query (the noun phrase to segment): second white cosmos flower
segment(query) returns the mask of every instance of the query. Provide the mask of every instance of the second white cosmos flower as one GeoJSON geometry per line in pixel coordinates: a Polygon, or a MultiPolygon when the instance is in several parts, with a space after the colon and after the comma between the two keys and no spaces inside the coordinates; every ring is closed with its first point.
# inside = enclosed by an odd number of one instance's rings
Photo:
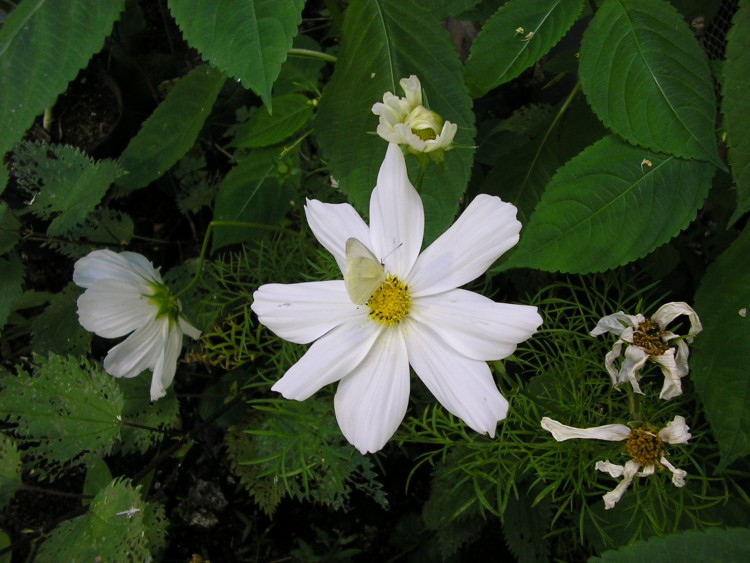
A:
{"type": "Polygon", "coordinates": [[[481,295],[457,288],[479,277],[498,257],[518,242],[521,225],[516,219],[516,208],[494,196],[481,195],[474,199],[454,225],[420,254],[424,229],[423,203],[408,179],[403,155],[397,145],[390,144],[371,197],[369,227],[349,204],[328,204],[309,199],[304,210],[314,236],[335,258],[346,280],[289,284],[267,284],[256,290],[252,307],[262,323],[284,339],[301,344],[314,342],[307,352],[272,388],[288,399],[304,400],[329,383],[340,381],[334,402],[338,423],[346,439],[363,453],[379,451],[398,428],[407,410],[410,388],[409,365],[444,407],[479,432],[494,436],[497,422],[506,416],[508,403],[500,393],[486,362],[512,355],[518,343],[530,337],[543,322],[535,307],[497,303],[481,295]],[[362,298],[368,287],[375,288],[372,294],[362,298]]]}

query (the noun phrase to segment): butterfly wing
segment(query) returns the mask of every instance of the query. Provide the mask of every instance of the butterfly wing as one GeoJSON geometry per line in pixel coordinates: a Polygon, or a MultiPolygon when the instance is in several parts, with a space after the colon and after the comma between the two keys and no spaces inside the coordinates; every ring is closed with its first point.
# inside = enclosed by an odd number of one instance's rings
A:
{"type": "Polygon", "coordinates": [[[346,266],[344,274],[344,279],[347,292],[353,303],[361,305],[367,302],[372,295],[382,284],[387,278],[383,267],[370,250],[356,238],[349,238],[346,242],[346,266]]]}

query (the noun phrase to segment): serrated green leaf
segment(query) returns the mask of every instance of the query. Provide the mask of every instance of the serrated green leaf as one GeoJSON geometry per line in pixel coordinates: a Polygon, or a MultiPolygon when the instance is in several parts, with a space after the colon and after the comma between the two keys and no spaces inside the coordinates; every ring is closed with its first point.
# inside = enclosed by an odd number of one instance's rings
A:
{"type": "Polygon", "coordinates": [[[22,286],[24,275],[24,267],[19,257],[15,255],[11,255],[8,259],[0,258],[0,271],[3,273],[0,276],[0,330],[4,328],[15,302],[22,295],[22,286]]]}
{"type": "Polygon", "coordinates": [[[170,387],[166,395],[157,401],[150,401],[150,378],[141,378],[119,379],[118,383],[125,400],[123,408],[122,417],[125,424],[121,431],[121,452],[126,455],[136,452],[145,453],[153,446],[165,438],[165,434],[155,429],[167,431],[176,427],[179,421],[179,403],[175,394],[170,387]]]}
{"type": "Polygon", "coordinates": [[[4,434],[0,434],[0,509],[4,508],[6,504],[10,501],[18,488],[22,485],[21,474],[21,457],[12,439],[8,436],[4,434]]]}
{"type": "Polygon", "coordinates": [[[559,42],[579,17],[584,5],[584,0],[547,0],[531,2],[524,0],[513,0],[504,4],[483,26],[472,45],[470,56],[466,63],[465,75],[472,97],[480,97],[490,90],[517,77],[520,73],[534,64],[559,42]]]}
{"type": "Polygon", "coordinates": [[[77,259],[97,248],[104,246],[117,247],[125,247],[133,237],[134,225],[132,218],[121,211],[103,207],[97,207],[87,218],[86,222],[81,226],[74,227],[70,233],[70,240],[79,241],[69,243],[58,240],[50,243],[50,247],[70,258],[77,259]]]}
{"type": "Polygon", "coordinates": [[[35,117],[54,104],[57,97],[95,53],[99,51],[125,4],[125,0],[82,0],[70,3],[23,0],[10,14],[0,30],[0,98],[0,122],[4,125],[0,139],[0,158],[16,144],[35,117]]]}
{"type": "Polygon", "coordinates": [[[610,136],[599,141],[568,162],[554,175],[522,236],[518,248],[500,268],[531,267],[547,271],[586,273],[617,267],[644,256],[676,235],[692,221],[708,192],[715,168],[710,163],[684,160],[639,149],[610,136]]]}
{"type": "Polygon", "coordinates": [[[737,191],[737,207],[730,220],[731,225],[750,209],[750,96],[748,96],[748,77],[750,77],[750,57],[747,56],[750,51],[750,3],[742,2],[732,20],[732,26],[727,35],[726,59],[723,65],[724,80],[722,86],[722,111],[724,115],[724,122],[727,133],[728,157],[737,191]]]}
{"type": "MultiPolygon", "coordinates": [[[[256,150],[229,172],[219,186],[215,204],[214,215],[216,221],[237,221],[272,226],[277,225],[290,209],[290,203],[294,198],[294,193],[290,186],[290,182],[281,175],[284,170],[291,170],[295,168],[288,157],[279,161],[278,151],[268,150],[256,150]]],[[[247,241],[267,231],[255,228],[229,227],[218,227],[214,232],[212,252],[227,245],[247,241]]]]}
{"type": "Polygon", "coordinates": [[[695,296],[695,309],[700,316],[704,329],[695,342],[693,355],[690,360],[691,374],[696,390],[703,401],[706,416],[718,441],[721,454],[721,466],[726,467],[735,460],[750,453],[750,379],[747,367],[750,363],[750,318],[746,315],[750,306],[750,266],[746,258],[750,252],[750,228],[746,227],[740,236],[708,269],[695,296]]]}
{"type": "Polygon", "coordinates": [[[32,321],[32,351],[38,354],[45,355],[51,352],[61,355],[68,355],[79,356],[89,352],[92,334],[81,327],[78,321],[77,312],[77,299],[81,292],[74,284],[70,283],[62,291],[52,295],[49,305],[42,313],[34,317],[32,321]]]}
{"type": "Polygon", "coordinates": [[[12,249],[20,238],[20,222],[5,202],[0,202],[0,254],[3,254],[12,249]]]}
{"type": "MultiPolygon", "coordinates": [[[[150,525],[155,525],[159,521],[148,517],[148,512],[159,509],[159,505],[153,505],[144,502],[138,489],[132,487],[128,479],[116,479],[107,487],[99,492],[90,505],[88,514],[66,521],[53,530],[38,552],[36,561],[55,563],[61,561],[151,561],[155,549],[150,540],[154,531],[146,528],[150,525]]],[[[161,522],[163,535],[165,522],[161,522]]]]}
{"type": "Polygon", "coordinates": [[[162,176],[166,172],[192,147],[225,81],[224,74],[206,65],[202,65],[194,69],[178,81],[166,98],[143,124],[140,131],[130,142],[120,157],[120,163],[129,173],[118,181],[119,185],[128,192],[143,187],[162,176]]]}
{"type": "Polygon", "coordinates": [[[55,479],[68,467],[85,464],[92,459],[109,453],[119,436],[121,415],[124,399],[113,377],[83,360],[50,354],[49,358],[35,357],[37,363],[34,376],[19,370],[19,375],[2,378],[4,386],[0,394],[0,417],[16,425],[15,433],[27,448],[23,450],[25,459],[32,460],[38,477],[55,479]]]}
{"type": "Polygon", "coordinates": [[[71,229],[84,223],[87,217],[100,202],[110,185],[124,173],[116,161],[108,160],[94,161],[78,149],[71,146],[24,143],[15,151],[14,162],[24,183],[37,189],[29,208],[39,217],[52,220],[47,229],[49,236],[62,236],[68,234],[71,229]]]}
{"type": "Polygon", "coordinates": [[[692,530],[646,541],[639,541],[615,551],[606,551],[599,557],[590,558],[588,563],[628,563],[640,561],[649,561],[658,562],[679,561],[683,563],[703,563],[707,561],[742,562],[750,559],[750,528],[739,528],[723,529],[713,528],[705,531],[692,530]]]}
{"type": "Polygon", "coordinates": [[[683,18],[664,0],[605,0],[584,35],[580,51],[580,80],[586,96],[594,111],[608,128],[633,144],[683,158],[706,160],[723,167],[717,152],[715,133],[716,102],[712,80],[706,57],[683,18]]]}
{"type": "MultiPolygon", "coordinates": [[[[106,487],[110,485],[113,480],[111,472],[105,460],[100,457],[91,461],[87,466],[85,479],[83,489],[83,495],[94,497],[106,487]]],[[[87,498],[83,498],[81,503],[85,506],[90,504],[91,500],[87,498]]]]}
{"type": "MultiPolygon", "coordinates": [[[[417,5],[411,0],[363,0],[349,4],[344,25],[341,49],[333,76],[324,91],[315,122],[321,149],[329,162],[332,173],[354,206],[362,212],[369,208],[369,199],[387,148],[386,142],[372,133],[377,129],[378,119],[371,111],[373,104],[382,101],[385,92],[403,96],[398,83],[402,78],[417,74],[431,109],[459,127],[455,141],[461,148],[474,145],[474,117],[471,100],[467,93],[459,57],[444,28],[431,12],[417,5]]],[[[426,220],[425,243],[429,243],[447,228],[455,217],[460,197],[465,191],[473,163],[473,150],[457,148],[446,153],[443,166],[430,165],[427,170],[422,191],[426,220]]]]}
{"type": "Polygon", "coordinates": [[[199,51],[207,60],[233,78],[239,79],[244,86],[253,90],[271,110],[271,91],[273,83],[277,77],[301,22],[304,0],[224,0],[220,3],[213,0],[169,0],[169,8],[188,43],[199,51]]]}
{"type": "Polygon", "coordinates": [[[265,108],[259,108],[249,121],[238,128],[232,141],[231,146],[242,148],[254,148],[271,146],[283,141],[298,131],[311,119],[313,111],[312,102],[305,96],[298,94],[289,94],[274,98],[274,115],[269,114],[265,108]]]}

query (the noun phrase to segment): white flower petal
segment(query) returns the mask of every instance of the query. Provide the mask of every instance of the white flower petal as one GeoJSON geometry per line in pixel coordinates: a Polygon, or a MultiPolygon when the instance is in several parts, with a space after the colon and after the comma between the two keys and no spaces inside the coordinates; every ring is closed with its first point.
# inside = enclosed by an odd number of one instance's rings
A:
{"type": "Polygon", "coordinates": [[[461,286],[475,279],[486,271],[497,258],[518,242],[521,225],[516,218],[516,207],[496,197],[482,194],[474,199],[456,222],[420,255],[406,281],[413,288],[412,297],[438,293],[461,286]]]}
{"type": "Polygon", "coordinates": [[[338,326],[314,342],[302,358],[288,370],[284,376],[273,385],[272,390],[281,393],[286,399],[305,400],[324,386],[339,380],[354,370],[370,351],[381,330],[379,326],[365,319],[350,321],[338,326]]]}
{"type": "Polygon", "coordinates": [[[293,284],[267,284],[260,287],[254,292],[252,308],[262,323],[276,334],[288,341],[301,344],[309,343],[325,334],[335,327],[354,319],[366,317],[368,310],[366,306],[358,306],[352,303],[342,280],[313,282],[293,284]]]}
{"type": "Polygon", "coordinates": [[[596,470],[607,473],[614,478],[619,478],[624,472],[624,466],[611,463],[608,459],[604,461],[598,461],[595,466],[596,470]]]}
{"type": "Polygon", "coordinates": [[[321,245],[333,255],[342,273],[345,271],[346,262],[345,251],[346,240],[350,238],[356,238],[367,245],[370,238],[370,229],[350,204],[330,204],[308,199],[305,208],[306,217],[312,232],[321,245]]]}
{"type": "Polygon", "coordinates": [[[424,212],[421,198],[409,181],[403,154],[398,145],[390,143],[378,175],[377,185],[373,191],[370,202],[370,239],[372,251],[385,265],[387,271],[405,277],[411,269],[419,254],[421,248],[424,229],[424,212]]]}
{"type": "Polygon", "coordinates": [[[515,351],[517,344],[531,337],[542,323],[542,319],[536,308],[531,306],[497,303],[481,295],[461,289],[457,289],[433,295],[413,299],[410,315],[412,319],[430,327],[437,332],[444,341],[458,352],[474,360],[495,360],[507,357],[515,351]]]}
{"type": "Polygon", "coordinates": [[[161,337],[163,341],[163,351],[153,367],[153,372],[150,390],[150,395],[151,401],[155,401],[166,395],[166,389],[172,384],[182,346],[182,334],[180,330],[171,329],[167,323],[163,323],[161,337]]]}
{"type": "MultiPolygon", "coordinates": [[[[634,461],[630,460],[626,462],[622,475],[623,479],[618,484],[615,489],[605,494],[603,498],[605,505],[605,509],[612,509],[622,497],[638,471],[639,465],[634,461]]],[[[598,469],[601,462],[596,464],[598,469]]]]}
{"type": "Polygon", "coordinates": [[[355,370],[340,381],[335,397],[334,403],[337,420],[344,436],[363,454],[380,450],[393,435],[403,419],[407,409],[410,389],[409,366],[405,344],[399,330],[383,330],[367,356],[355,370]]]}
{"type": "Polygon", "coordinates": [[[665,458],[667,457],[662,457],[660,461],[661,464],[668,469],[669,469],[672,474],[672,482],[674,486],[679,487],[683,487],[685,484],[685,478],[687,475],[686,471],[675,467],[665,458]]]}
{"type": "Polygon", "coordinates": [[[663,330],[678,316],[685,315],[689,317],[691,327],[688,334],[688,342],[692,342],[692,338],[702,331],[702,326],[699,318],[696,312],[685,302],[671,302],[660,307],[653,316],[652,320],[658,323],[659,327],[663,330]]]}
{"type": "Polygon", "coordinates": [[[626,440],[629,436],[631,431],[629,427],[621,424],[613,424],[596,427],[585,428],[583,429],[565,425],[547,417],[543,417],[541,424],[542,428],[550,432],[557,441],[565,441],[571,439],[596,439],[610,441],[621,441],[626,440]]]}
{"type": "Polygon", "coordinates": [[[659,436],[662,441],[669,444],[680,444],[687,443],[691,436],[688,426],[684,417],[680,416],[675,416],[674,420],[668,424],[664,428],[659,431],[659,436]]]}
{"type": "Polygon", "coordinates": [[[634,317],[627,315],[624,312],[620,311],[614,314],[606,316],[599,320],[596,327],[589,333],[593,336],[596,336],[607,333],[612,333],[619,337],[626,328],[635,326],[636,321],[635,321],[634,317]]]}
{"type": "Polygon", "coordinates": [[[105,370],[113,376],[129,378],[134,377],[146,369],[153,369],[164,353],[165,337],[168,332],[169,320],[162,318],[149,323],[133,332],[127,339],[111,349],[105,358],[103,365],[105,370]]]}
{"type": "MultiPolygon", "coordinates": [[[[660,398],[664,400],[668,400],[673,398],[682,394],[681,378],[688,373],[682,373],[675,360],[675,348],[670,348],[663,354],[651,357],[652,361],[659,365],[664,376],[664,381],[662,389],[660,393],[660,398]]],[[[683,367],[687,368],[686,361],[683,367]]]]}
{"type": "Polygon", "coordinates": [[[180,331],[195,340],[199,339],[201,335],[201,331],[188,322],[188,321],[181,316],[178,316],[178,324],[180,331]]]}
{"type": "Polygon", "coordinates": [[[614,362],[620,357],[622,347],[624,343],[623,341],[618,339],[613,346],[612,350],[605,355],[605,366],[611,378],[613,386],[616,386],[620,384],[619,377],[619,371],[614,362]]]}
{"type": "Polygon", "coordinates": [[[618,384],[629,381],[635,393],[643,394],[639,386],[639,380],[641,376],[641,371],[649,357],[647,353],[636,345],[629,345],[626,349],[621,367],[618,374],[618,384]]]}
{"type": "Polygon", "coordinates": [[[437,399],[448,411],[460,418],[475,431],[488,434],[493,438],[498,421],[506,417],[509,403],[500,393],[489,369],[485,362],[471,359],[458,353],[449,346],[429,327],[408,319],[401,322],[409,356],[409,362],[418,376],[437,399]]]}
{"type": "Polygon", "coordinates": [[[140,254],[125,252],[119,254],[109,250],[96,250],[81,258],[75,263],[73,280],[79,287],[88,288],[96,282],[103,280],[117,280],[138,287],[147,287],[146,282],[161,282],[161,278],[148,260],[140,254]]]}
{"type": "Polygon", "coordinates": [[[130,287],[120,288],[121,283],[113,281],[99,281],[85,291],[77,300],[79,322],[83,328],[105,338],[117,338],[128,334],[140,327],[153,321],[158,311],[155,305],[146,297],[134,292],[130,287]]]}
{"type": "Polygon", "coordinates": [[[422,105],[422,90],[420,81],[416,75],[411,75],[407,78],[401,79],[399,83],[405,94],[406,99],[411,109],[416,107],[422,105]]]}

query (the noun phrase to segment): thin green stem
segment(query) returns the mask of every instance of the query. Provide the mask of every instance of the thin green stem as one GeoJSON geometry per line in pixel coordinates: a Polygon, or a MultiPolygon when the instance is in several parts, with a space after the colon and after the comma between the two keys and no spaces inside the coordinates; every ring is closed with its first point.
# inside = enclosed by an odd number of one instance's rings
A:
{"type": "Polygon", "coordinates": [[[198,282],[200,278],[208,249],[212,232],[215,227],[238,227],[265,230],[294,235],[300,235],[299,232],[277,226],[259,223],[236,221],[211,221],[206,231],[198,261],[196,273],[188,285],[175,294],[176,299],[193,288],[198,282]]]}
{"type": "Polygon", "coordinates": [[[337,62],[337,58],[335,56],[317,51],[307,49],[297,48],[292,48],[288,51],[288,55],[292,56],[296,56],[304,58],[309,58],[321,60],[328,62],[337,62]]]}

